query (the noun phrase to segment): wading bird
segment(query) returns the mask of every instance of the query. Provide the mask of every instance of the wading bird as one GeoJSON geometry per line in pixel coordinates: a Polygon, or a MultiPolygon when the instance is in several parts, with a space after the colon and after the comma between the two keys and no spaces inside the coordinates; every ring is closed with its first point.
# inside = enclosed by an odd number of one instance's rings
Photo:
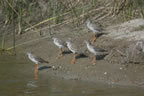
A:
{"type": "Polygon", "coordinates": [[[76,59],[76,56],[81,53],[78,48],[74,43],[72,43],[71,39],[70,39],[66,41],[67,46],[69,50],[73,53],[73,57],[71,63],[72,64],[74,64],[76,59]]]}
{"type": "Polygon", "coordinates": [[[92,45],[96,40],[97,36],[103,34],[101,31],[102,31],[102,28],[99,26],[90,22],[90,20],[87,20],[87,25],[88,29],[90,29],[94,34],[94,36],[91,41],[92,45]]]}
{"type": "Polygon", "coordinates": [[[30,52],[27,52],[28,58],[34,63],[35,63],[34,77],[36,79],[38,79],[38,65],[42,63],[48,63],[50,62],[46,61],[40,57],[38,56],[36,56],[30,52]]]}
{"type": "Polygon", "coordinates": [[[96,56],[99,55],[103,55],[108,54],[105,50],[98,48],[97,48],[92,45],[91,44],[88,40],[83,41],[85,42],[88,50],[95,55],[94,58],[91,63],[94,64],[96,63],[96,58],[97,60],[96,56]]]}
{"type": "Polygon", "coordinates": [[[57,58],[55,59],[58,59],[63,56],[63,48],[67,47],[66,46],[65,42],[59,39],[54,37],[55,38],[52,38],[55,45],[59,48],[59,52],[57,58]]]}

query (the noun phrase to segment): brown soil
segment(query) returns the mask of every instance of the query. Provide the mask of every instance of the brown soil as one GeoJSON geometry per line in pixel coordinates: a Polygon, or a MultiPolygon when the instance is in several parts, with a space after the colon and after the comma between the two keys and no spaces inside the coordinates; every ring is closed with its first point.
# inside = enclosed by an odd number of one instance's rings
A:
{"type": "MultiPolygon", "coordinates": [[[[108,34],[102,36],[98,38],[95,44],[95,46],[102,48],[108,51],[109,53],[105,58],[98,60],[97,60],[95,65],[92,65],[91,62],[93,55],[87,51],[86,52],[86,47],[84,42],[82,41],[86,40],[90,40],[92,36],[92,32],[89,32],[85,24],[82,25],[78,28],[71,27],[71,24],[60,26],[56,28],[51,31],[52,35],[50,36],[48,30],[48,29],[43,31],[44,35],[40,37],[39,33],[36,33],[28,32],[20,36],[17,36],[17,44],[27,41],[35,40],[37,41],[30,42],[16,48],[21,52],[25,54],[25,52],[29,51],[33,51],[36,55],[40,56],[51,63],[48,64],[54,67],[53,68],[40,71],[39,75],[43,73],[46,77],[49,74],[60,77],[66,79],[79,80],[83,80],[95,82],[102,82],[110,84],[131,85],[133,85],[144,86],[144,63],[142,62],[134,63],[136,62],[129,62],[126,58],[126,57],[121,54],[121,52],[124,54],[129,45],[134,44],[138,40],[143,39],[144,35],[144,31],[133,31],[134,29],[135,28],[139,26],[144,24],[144,21],[141,19],[136,19],[138,20],[134,20],[127,22],[111,26],[109,25],[105,30],[108,34]],[[63,57],[57,60],[56,61],[56,57],[58,53],[58,49],[53,43],[51,37],[57,37],[61,39],[65,40],[70,37],[73,39],[74,43],[80,46],[84,51],[86,56],[85,57],[81,57],[77,59],[75,64],[71,64],[72,57],[72,53],[69,53],[67,48],[65,53],[63,57]]],[[[27,58],[27,56],[24,57],[27,58]]]]}

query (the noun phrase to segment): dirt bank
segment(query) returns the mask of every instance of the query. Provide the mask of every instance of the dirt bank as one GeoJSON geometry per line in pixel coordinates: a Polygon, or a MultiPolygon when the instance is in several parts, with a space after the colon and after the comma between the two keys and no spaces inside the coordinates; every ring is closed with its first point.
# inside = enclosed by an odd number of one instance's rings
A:
{"type": "MultiPolygon", "coordinates": [[[[140,30],[135,30],[137,29],[144,24],[144,21],[141,19],[138,19],[134,20],[119,24],[115,25],[108,26],[105,30],[108,34],[102,36],[98,38],[95,44],[95,45],[108,51],[110,53],[103,59],[97,60],[95,65],[92,65],[91,62],[93,56],[94,55],[86,51],[85,52],[86,57],[81,57],[77,59],[75,64],[71,64],[72,54],[68,52],[65,53],[63,57],[57,60],[56,61],[56,57],[58,53],[58,49],[53,43],[51,39],[51,36],[66,40],[70,36],[76,44],[80,46],[83,50],[86,50],[86,47],[83,41],[86,40],[90,40],[92,36],[92,33],[88,31],[85,24],[82,25],[78,28],[71,27],[71,25],[70,24],[57,27],[51,31],[52,35],[49,35],[48,29],[42,31],[44,35],[40,37],[39,33],[28,32],[20,36],[17,36],[17,44],[27,41],[28,43],[16,48],[21,51],[17,51],[24,53],[28,51],[32,51],[37,55],[42,57],[50,62],[50,65],[54,67],[54,69],[50,69],[42,70],[40,71],[39,75],[44,74],[42,75],[47,76],[49,74],[54,76],[58,76],[65,79],[82,80],[90,81],[94,82],[98,82],[98,81],[111,84],[129,85],[133,85],[144,86],[144,63],[142,62],[137,63],[131,62],[124,62],[126,61],[125,56],[123,56],[120,52],[124,53],[125,55],[125,51],[131,44],[135,44],[136,41],[144,38],[144,33],[142,29],[140,30]],[[35,40],[33,41],[31,43],[31,40],[35,40]]],[[[65,51],[69,51],[66,48],[65,51]]],[[[26,55],[25,58],[27,58],[26,55]]]]}

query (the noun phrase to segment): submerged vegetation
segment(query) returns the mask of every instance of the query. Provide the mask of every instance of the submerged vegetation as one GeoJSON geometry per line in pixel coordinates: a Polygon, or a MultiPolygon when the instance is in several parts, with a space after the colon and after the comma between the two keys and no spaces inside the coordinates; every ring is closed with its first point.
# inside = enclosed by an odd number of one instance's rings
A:
{"type": "MultiPolygon", "coordinates": [[[[0,13],[1,11],[2,15],[0,18],[4,18],[2,20],[4,26],[15,26],[12,31],[13,35],[13,46],[15,46],[15,34],[21,34],[29,30],[34,29],[40,29],[43,26],[48,26],[52,27],[59,24],[67,22],[73,22],[74,26],[79,24],[89,17],[91,17],[95,15],[95,13],[100,13],[99,16],[100,17],[107,15],[107,14],[116,16],[117,15],[121,15],[123,16],[125,20],[136,18],[140,16],[144,18],[144,9],[143,11],[144,5],[144,0],[0,0],[0,13]]],[[[6,31],[2,32],[0,32],[0,37],[1,43],[0,47],[3,51],[4,48],[5,38],[7,34],[5,33],[6,31]]],[[[5,27],[5,30],[7,30],[7,27],[5,27]]]]}

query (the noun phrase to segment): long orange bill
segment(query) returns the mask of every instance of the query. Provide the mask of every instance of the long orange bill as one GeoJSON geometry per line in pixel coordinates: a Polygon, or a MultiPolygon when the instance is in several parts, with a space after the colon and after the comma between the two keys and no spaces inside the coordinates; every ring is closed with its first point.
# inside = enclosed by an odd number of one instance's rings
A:
{"type": "Polygon", "coordinates": [[[96,62],[96,56],[95,56],[92,62],[92,64],[95,64],[96,62]]]}
{"type": "Polygon", "coordinates": [[[74,64],[76,59],[76,54],[74,54],[73,57],[71,64],[74,64]]]}
{"type": "Polygon", "coordinates": [[[34,77],[35,80],[39,79],[38,78],[38,64],[35,64],[34,77]]]}

